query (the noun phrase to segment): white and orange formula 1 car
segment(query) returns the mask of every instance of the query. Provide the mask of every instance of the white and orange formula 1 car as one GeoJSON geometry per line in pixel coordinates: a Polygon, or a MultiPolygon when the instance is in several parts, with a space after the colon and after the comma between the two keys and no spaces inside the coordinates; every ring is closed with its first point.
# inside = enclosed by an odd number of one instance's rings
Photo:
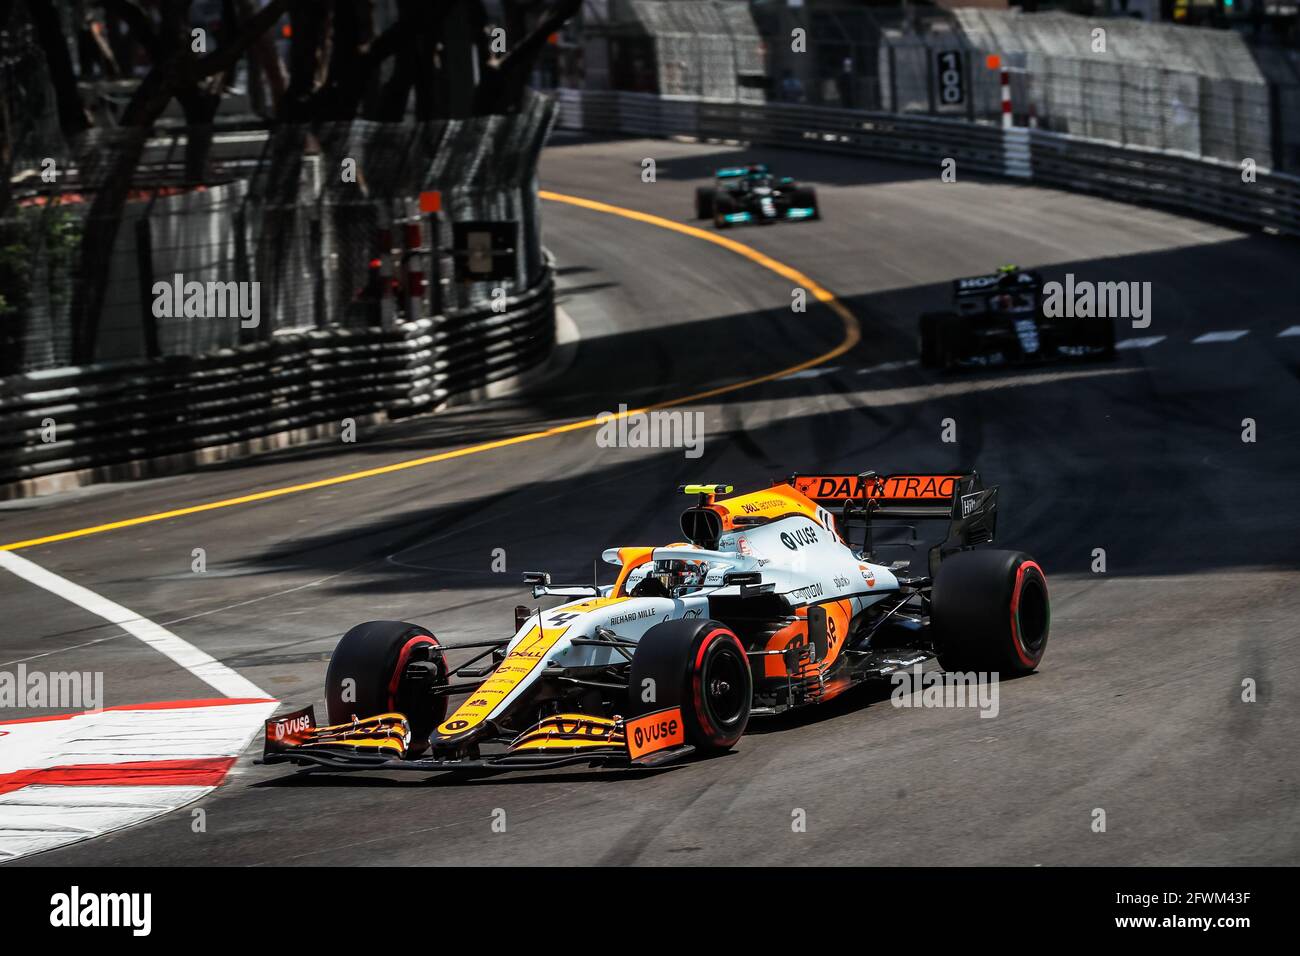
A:
{"type": "Polygon", "coordinates": [[[729,497],[730,485],[687,485],[681,490],[698,498],[680,517],[684,541],[660,547],[624,547],[605,550],[603,558],[620,569],[613,585],[553,586],[547,573],[525,574],[535,599],[558,595],[569,600],[548,610],[517,606],[513,636],[491,641],[445,645],[421,625],[387,621],[363,623],[347,631],[333,653],[325,682],[329,726],[317,726],[311,707],[267,721],[264,760],[338,769],[484,772],[581,764],[656,766],[689,754],[724,751],[737,743],[751,718],[827,701],[855,684],[936,658],[944,668],[1018,675],[1038,666],[1049,636],[1049,601],[1043,570],[1024,553],[983,548],[995,538],[997,487],[984,488],[976,474],[878,475],[796,475],[765,490],[729,497]],[[946,521],[944,539],[922,551],[921,569],[907,559],[878,564],[877,552],[892,547],[919,549],[915,521],[946,521]],[[469,658],[453,667],[446,656],[469,658]]]}

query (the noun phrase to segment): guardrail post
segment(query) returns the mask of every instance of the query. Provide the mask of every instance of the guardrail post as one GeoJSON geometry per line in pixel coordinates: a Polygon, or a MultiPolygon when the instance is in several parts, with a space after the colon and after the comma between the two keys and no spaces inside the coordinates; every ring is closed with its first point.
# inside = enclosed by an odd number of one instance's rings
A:
{"type": "Polygon", "coordinates": [[[441,252],[442,198],[441,190],[429,190],[421,192],[419,199],[419,208],[426,216],[426,225],[428,236],[428,266],[429,302],[432,316],[443,314],[444,299],[442,283],[441,252]]]}
{"type": "Polygon", "coordinates": [[[146,214],[135,221],[135,239],[138,282],[141,310],[143,337],[146,355],[150,358],[158,358],[161,354],[157,318],[154,314],[152,304],[153,270],[151,222],[146,214]]]}
{"type": "Polygon", "coordinates": [[[1013,118],[1010,79],[1010,70],[1004,62],[1000,69],[1002,128],[1007,131],[1014,126],[1013,118]]]}
{"type": "Polygon", "coordinates": [[[425,274],[416,260],[423,248],[421,221],[418,216],[410,215],[402,223],[403,249],[402,257],[405,278],[404,295],[407,321],[414,321],[423,317],[425,274]]]}

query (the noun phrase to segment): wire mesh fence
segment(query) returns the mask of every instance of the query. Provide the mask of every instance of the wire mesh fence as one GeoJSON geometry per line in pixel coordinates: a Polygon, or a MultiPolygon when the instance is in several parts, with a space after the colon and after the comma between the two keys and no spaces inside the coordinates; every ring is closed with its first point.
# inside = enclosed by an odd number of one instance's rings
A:
{"type": "Polygon", "coordinates": [[[753,13],[765,40],[771,81],[770,98],[775,101],[847,108],[880,109],[877,62],[882,25],[898,21],[898,11],[882,8],[822,4],[814,6],[756,5],[753,13]]]}
{"type": "Polygon", "coordinates": [[[1000,73],[984,68],[985,57],[995,53],[1008,65],[1016,123],[1127,146],[1166,150],[1234,163],[1250,157],[1262,168],[1296,168],[1300,155],[1289,138],[1300,125],[1300,115],[1291,116],[1285,104],[1296,101],[1300,78],[1291,60],[1266,49],[1252,48],[1235,32],[1117,19],[1097,19],[1061,13],[1024,13],[959,7],[950,23],[931,23],[924,32],[885,30],[882,34],[881,79],[882,107],[893,112],[920,112],[992,122],[1000,117],[1000,73]],[[940,97],[940,56],[954,52],[961,56],[965,95],[959,103],[945,104],[940,97]]]}
{"type": "Polygon", "coordinates": [[[254,129],[91,130],[55,185],[27,190],[0,222],[0,375],[85,363],[197,354],[268,339],[279,332],[330,327],[365,327],[385,320],[375,301],[402,282],[399,319],[417,319],[437,311],[454,318],[538,285],[546,272],[536,194],[536,163],[555,110],[550,100],[534,95],[518,114],[401,124],[364,122],[254,129]],[[517,232],[514,276],[474,282],[455,280],[452,223],[469,220],[514,223],[517,232]],[[440,193],[440,211],[421,211],[420,195],[440,193]]]}
{"type": "Polygon", "coordinates": [[[766,73],[762,39],[745,0],[695,0],[685,3],[668,0],[631,0],[627,4],[600,0],[588,3],[588,13],[604,12],[584,23],[588,36],[586,61],[589,74],[599,72],[614,88],[656,93],[664,97],[700,98],[724,101],[761,102],[765,99],[766,73]]]}
{"type": "Polygon", "coordinates": [[[0,374],[27,369],[45,368],[64,363],[71,354],[70,327],[66,320],[76,246],[80,235],[80,220],[76,214],[59,205],[33,204],[16,209],[11,216],[0,220],[0,374]]]}
{"type": "Polygon", "coordinates": [[[796,6],[703,0],[588,0],[588,12],[599,9],[603,15],[584,20],[588,73],[585,89],[655,94],[665,99],[716,102],[780,102],[898,113],[921,113],[983,123],[999,123],[1002,114],[1000,72],[985,68],[986,57],[996,54],[1009,66],[1014,123],[1125,146],[1160,150],[1234,163],[1250,158],[1262,169],[1300,170],[1300,53],[1228,30],[1051,12],[1033,13],[962,6],[952,10],[913,6],[885,7],[832,2],[796,6]]]}
{"type": "Polygon", "coordinates": [[[0,171],[7,177],[15,170],[34,168],[46,157],[63,157],[64,151],[58,121],[58,112],[43,53],[37,41],[34,27],[26,13],[27,0],[10,0],[10,14],[0,34],[0,171]]]}

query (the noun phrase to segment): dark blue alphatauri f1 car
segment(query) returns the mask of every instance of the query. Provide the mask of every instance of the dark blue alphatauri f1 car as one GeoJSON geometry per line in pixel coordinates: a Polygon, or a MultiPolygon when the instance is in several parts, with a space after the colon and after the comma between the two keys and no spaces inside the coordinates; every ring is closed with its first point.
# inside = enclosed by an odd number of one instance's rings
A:
{"type": "Polygon", "coordinates": [[[815,189],[798,185],[791,177],[774,177],[765,164],[717,169],[714,186],[696,188],[696,219],[713,219],[716,229],[744,223],[766,224],[782,220],[799,220],[820,219],[820,213],[815,189]]]}
{"type": "Polygon", "coordinates": [[[1115,327],[1110,317],[1079,318],[1049,315],[1043,304],[1043,279],[1039,273],[1008,264],[992,274],[957,279],[953,283],[953,306],[950,312],[922,314],[919,323],[920,355],[922,366],[944,370],[1084,359],[1107,359],[1115,356],[1115,327]]]}

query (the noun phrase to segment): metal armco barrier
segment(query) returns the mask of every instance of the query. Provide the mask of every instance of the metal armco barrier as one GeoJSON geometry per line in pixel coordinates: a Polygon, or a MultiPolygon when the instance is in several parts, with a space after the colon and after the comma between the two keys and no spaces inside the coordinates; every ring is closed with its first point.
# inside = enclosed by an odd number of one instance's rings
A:
{"type": "Polygon", "coordinates": [[[1184,213],[1220,219],[1285,235],[1300,236],[1300,178],[1258,169],[1254,182],[1243,181],[1242,169],[1230,164],[1025,128],[1006,129],[952,119],[782,104],[755,104],[666,99],[650,94],[565,89],[558,91],[558,128],[633,135],[682,136],[815,149],[932,165],[937,176],[942,159],[954,158],[959,169],[1012,177],[1065,189],[1091,192],[1121,201],[1164,206],[1184,213]]]}
{"type": "Polygon", "coordinates": [[[507,382],[545,362],[554,344],[553,264],[541,245],[535,165],[554,117],[554,102],[531,94],[516,113],[403,123],[354,122],[211,128],[211,182],[198,190],[185,183],[183,159],[193,128],[166,128],[139,144],[140,131],[93,131],[61,186],[75,196],[102,186],[115,167],[105,158],[129,146],[143,150],[135,166],[137,186],[152,198],[92,220],[86,203],[30,206],[5,237],[39,252],[67,234],[80,249],[88,228],[117,222],[112,258],[97,266],[104,292],[92,322],[73,321],[72,295],[54,295],[76,281],[80,255],[64,254],[60,272],[33,285],[18,306],[17,332],[4,335],[6,377],[0,378],[0,500],[95,482],[175,472],[207,462],[339,435],[347,418],[359,427],[480,396],[490,384],[507,382]],[[258,286],[260,321],[250,327],[224,307],[205,317],[156,313],[152,299],[153,280],[180,274],[258,286]],[[454,280],[450,244],[455,223],[512,222],[510,270],[454,280]]]}
{"type": "Polygon", "coordinates": [[[42,479],[64,475],[102,481],[192,467],[200,450],[235,446],[237,453],[263,446],[262,438],[296,432],[318,437],[340,432],[344,418],[363,423],[436,409],[450,398],[518,374],[542,362],[555,344],[553,270],[548,267],[540,284],[506,301],[504,312],[477,306],[404,323],[391,330],[334,328],[279,333],[270,340],[196,356],[133,361],[32,373],[0,380],[0,500],[40,491],[42,479]]]}
{"type": "Polygon", "coordinates": [[[1033,180],[1059,188],[1087,192],[1126,201],[1158,205],[1193,214],[1244,224],[1280,234],[1300,236],[1300,177],[1259,171],[1253,183],[1243,182],[1241,167],[1153,150],[1115,145],[1035,130],[1030,132],[1033,180]]]}

